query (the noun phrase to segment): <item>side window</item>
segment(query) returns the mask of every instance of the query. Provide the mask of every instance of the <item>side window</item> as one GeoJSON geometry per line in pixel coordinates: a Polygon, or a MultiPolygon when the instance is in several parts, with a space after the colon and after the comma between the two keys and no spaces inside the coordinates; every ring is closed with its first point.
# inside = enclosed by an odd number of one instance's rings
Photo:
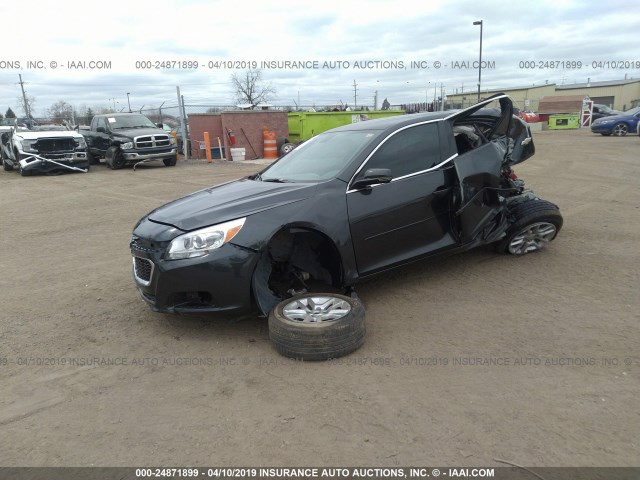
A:
{"type": "Polygon", "coordinates": [[[359,175],[364,175],[364,171],[371,168],[390,168],[393,179],[421,171],[432,167],[440,162],[438,126],[434,123],[430,123],[407,128],[390,137],[373,155],[368,161],[359,175]]]}

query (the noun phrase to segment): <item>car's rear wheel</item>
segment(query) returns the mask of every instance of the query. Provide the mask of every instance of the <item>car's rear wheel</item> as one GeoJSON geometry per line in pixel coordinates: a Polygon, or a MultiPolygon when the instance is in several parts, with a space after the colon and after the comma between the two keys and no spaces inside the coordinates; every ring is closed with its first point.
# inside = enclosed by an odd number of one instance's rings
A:
{"type": "Polygon", "coordinates": [[[175,166],[177,162],[177,156],[173,156],[173,157],[163,159],[163,162],[165,166],[175,166]]]}
{"type": "Polygon", "coordinates": [[[331,293],[308,293],[292,297],[281,302],[271,311],[268,321],[270,339],[279,353],[287,357],[303,360],[326,360],[343,356],[355,351],[364,343],[365,333],[365,310],[359,299],[331,293]]]}
{"type": "Polygon", "coordinates": [[[619,123],[613,126],[612,133],[615,136],[625,136],[628,132],[628,126],[623,123],[619,123]]]}
{"type": "Polygon", "coordinates": [[[522,255],[542,249],[556,237],[563,224],[563,219],[557,207],[550,202],[542,200],[532,200],[516,205],[509,214],[514,219],[512,224],[507,231],[506,237],[496,244],[498,251],[514,255],[522,255]]]}
{"type": "Polygon", "coordinates": [[[13,169],[13,165],[9,164],[6,160],[3,160],[3,169],[6,171],[12,171],[13,169]]]}
{"type": "Polygon", "coordinates": [[[109,168],[114,169],[120,169],[124,167],[126,163],[124,156],[118,147],[109,147],[105,154],[105,160],[109,168]]]}

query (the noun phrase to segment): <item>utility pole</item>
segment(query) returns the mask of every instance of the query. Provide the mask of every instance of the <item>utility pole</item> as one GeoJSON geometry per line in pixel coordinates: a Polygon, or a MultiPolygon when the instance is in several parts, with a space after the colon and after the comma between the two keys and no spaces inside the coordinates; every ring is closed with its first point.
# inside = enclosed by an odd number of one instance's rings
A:
{"type": "Polygon", "coordinates": [[[179,86],[176,86],[178,103],[179,107],[179,111],[181,127],[183,143],[183,153],[186,161],[188,158],[188,150],[187,146],[188,142],[187,133],[187,129],[185,117],[183,97],[181,95],[179,86]]]}
{"type": "Polygon", "coordinates": [[[482,56],[483,24],[483,20],[478,21],[473,21],[473,25],[477,26],[478,24],[480,27],[480,35],[479,56],[478,79],[478,88],[477,101],[480,102],[481,88],[481,83],[482,61],[482,56]]]}
{"type": "Polygon", "coordinates": [[[442,82],[441,85],[441,106],[440,110],[443,111],[444,111],[444,90],[442,82]]]}
{"type": "Polygon", "coordinates": [[[162,107],[166,101],[163,101],[159,108],[159,115],[160,123],[163,123],[162,108],[162,107]]]}
{"type": "Polygon", "coordinates": [[[354,109],[356,109],[357,105],[357,85],[355,80],[355,78],[353,82],[354,94],[354,109]]]}
{"type": "Polygon", "coordinates": [[[377,89],[374,93],[374,111],[377,110],[378,93],[377,89]]]}
{"type": "Polygon", "coordinates": [[[23,80],[22,79],[21,74],[19,74],[20,84],[22,92],[25,113],[27,118],[31,120],[31,114],[27,100],[23,84],[24,84],[23,80]]]}

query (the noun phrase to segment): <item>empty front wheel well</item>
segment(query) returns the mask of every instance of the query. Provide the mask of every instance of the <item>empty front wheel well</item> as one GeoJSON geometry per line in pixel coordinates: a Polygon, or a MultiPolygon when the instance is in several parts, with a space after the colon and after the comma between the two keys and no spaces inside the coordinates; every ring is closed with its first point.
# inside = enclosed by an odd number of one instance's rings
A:
{"type": "Polygon", "coordinates": [[[333,241],[325,235],[313,229],[289,226],[278,231],[271,239],[263,250],[252,280],[252,289],[257,305],[265,315],[281,300],[308,291],[343,291],[343,269],[340,255],[333,241]]]}

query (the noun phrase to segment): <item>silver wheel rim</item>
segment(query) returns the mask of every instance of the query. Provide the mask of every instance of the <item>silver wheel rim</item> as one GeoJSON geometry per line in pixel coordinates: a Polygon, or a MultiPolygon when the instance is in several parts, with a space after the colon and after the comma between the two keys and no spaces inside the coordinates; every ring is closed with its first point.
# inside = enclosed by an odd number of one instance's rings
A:
{"type": "Polygon", "coordinates": [[[552,223],[546,222],[539,222],[527,226],[515,235],[509,244],[508,250],[511,254],[520,255],[539,250],[551,241],[555,237],[556,231],[556,227],[552,223]]]}
{"type": "Polygon", "coordinates": [[[289,153],[296,148],[295,147],[295,146],[291,144],[286,144],[282,146],[281,150],[283,154],[285,154],[289,153]]]}
{"type": "Polygon", "coordinates": [[[622,136],[626,135],[627,131],[627,127],[624,125],[616,125],[613,131],[614,135],[618,136],[622,136]]]}
{"type": "Polygon", "coordinates": [[[286,304],[283,309],[283,314],[287,319],[295,322],[310,323],[318,323],[337,320],[347,315],[351,310],[350,303],[338,297],[328,296],[311,296],[296,299],[286,304]]]}

